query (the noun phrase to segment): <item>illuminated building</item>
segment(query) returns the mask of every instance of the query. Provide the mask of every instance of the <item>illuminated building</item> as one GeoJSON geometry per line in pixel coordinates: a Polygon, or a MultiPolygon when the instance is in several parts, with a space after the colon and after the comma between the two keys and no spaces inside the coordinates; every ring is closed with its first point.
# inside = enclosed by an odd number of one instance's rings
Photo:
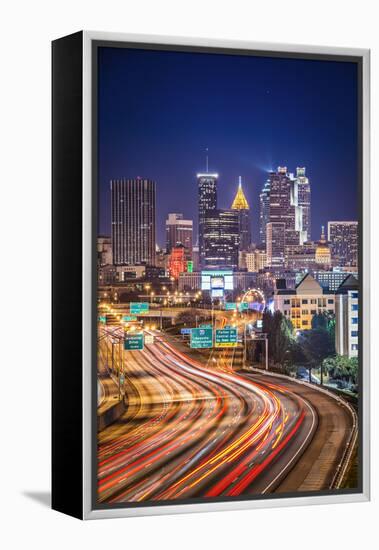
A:
{"type": "Polygon", "coordinates": [[[284,262],[285,258],[284,254],[285,252],[285,222],[269,222],[266,226],[266,237],[267,265],[270,266],[284,266],[284,262]]]}
{"type": "Polygon", "coordinates": [[[330,243],[332,257],[339,266],[343,267],[345,266],[354,267],[358,266],[358,221],[328,221],[328,240],[330,243]]]}
{"type": "Polygon", "coordinates": [[[268,178],[265,183],[259,197],[260,204],[259,221],[259,233],[260,243],[266,245],[266,226],[270,219],[270,178],[268,178]]]}
{"type": "Polygon", "coordinates": [[[329,315],[333,315],[335,310],[335,294],[324,290],[320,284],[309,273],[296,285],[295,289],[281,288],[276,289],[274,293],[274,309],[282,312],[285,317],[291,321],[295,330],[308,330],[312,328],[312,319],[314,315],[321,313],[325,313],[329,315]]]}
{"type": "Polygon", "coordinates": [[[324,226],[322,227],[321,237],[317,244],[315,255],[316,264],[320,264],[326,266],[331,266],[331,252],[329,247],[328,242],[325,237],[324,226]]]}
{"type": "Polygon", "coordinates": [[[97,254],[98,266],[102,266],[109,265],[113,264],[112,255],[112,245],[111,238],[104,236],[99,236],[97,239],[97,254]]]}
{"type": "Polygon", "coordinates": [[[239,241],[240,236],[238,212],[234,210],[215,210],[208,211],[204,217],[203,226],[203,250],[204,254],[202,262],[202,268],[225,268],[238,269],[238,263],[239,241]]]}
{"type": "Polygon", "coordinates": [[[170,277],[175,277],[173,278],[178,279],[180,274],[186,271],[186,266],[185,247],[181,244],[176,247],[172,247],[171,251],[168,266],[169,273],[170,277]]]}
{"type": "Polygon", "coordinates": [[[245,260],[247,271],[252,272],[257,272],[263,269],[267,266],[267,255],[266,250],[256,249],[253,251],[247,252],[245,256],[245,260]]]}
{"type": "Polygon", "coordinates": [[[311,188],[309,180],[305,175],[306,169],[305,167],[297,167],[296,172],[297,196],[297,203],[301,210],[301,216],[302,220],[301,227],[304,232],[304,241],[311,241],[311,188]]]}
{"type": "Polygon", "coordinates": [[[231,210],[235,210],[238,212],[240,231],[240,243],[239,247],[240,251],[247,251],[251,243],[251,226],[250,207],[243,191],[242,187],[241,176],[239,180],[238,190],[231,206],[231,210]]]}
{"type": "Polygon", "coordinates": [[[217,210],[217,192],[218,174],[205,172],[197,174],[198,192],[198,231],[199,257],[200,265],[204,264],[205,253],[204,246],[204,226],[205,218],[208,213],[217,210]]]}
{"type": "Polygon", "coordinates": [[[335,334],[336,350],[339,355],[343,355],[350,358],[358,356],[359,342],[359,285],[357,280],[353,275],[349,275],[340,286],[336,293],[336,303],[335,307],[336,319],[335,334]]]}
{"type": "Polygon", "coordinates": [[[138,178],[136,179],[116,179],[110,181],[111,193],[112,250],[114,265],[155,265],[156,229],[156,185],[154,181],[148,179],[138,178]]]}
{"type": "Polygon", "coordinates": [[[185,247],[186,259],[192,259],[192,246],[193,224],[192,220],[183,219],[183,214],[177,213],[169,213],[165,224],[166,226],[166,252],[170,253],[173,248],[181,244],[185,247]]]}

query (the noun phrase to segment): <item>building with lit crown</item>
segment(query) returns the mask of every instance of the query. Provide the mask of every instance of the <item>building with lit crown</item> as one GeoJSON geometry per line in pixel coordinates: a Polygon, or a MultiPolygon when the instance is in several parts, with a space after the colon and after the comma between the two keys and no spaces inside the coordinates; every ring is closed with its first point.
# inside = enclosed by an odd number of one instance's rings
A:
{"type": "Polygon", "coordinates": [[[247,251],[251,243],[251,222],[250,207],[242,188],[241,176],[239,179],[238,189],[230,209],[238,212],[240,231],[240,238],[239,251],[247,251]]]}
{"type": "Polygon", "coordinates": [[[325,265],[323,266],[329,267],[331,264],[331,253],[328,242],[325,237],[324,226],[322,226],[321,237],[317,244],[315,255],[315,260],[316,264],[325,265]]]}
{"type": "Polygon", "coordinates": [[[270,178],[268,178],[265,183],[263,188],[259,196],[259,203],[260,207],[259,214],[259,239],[261,244],[266,244],[266,226],[270,219],[270,178]]]}

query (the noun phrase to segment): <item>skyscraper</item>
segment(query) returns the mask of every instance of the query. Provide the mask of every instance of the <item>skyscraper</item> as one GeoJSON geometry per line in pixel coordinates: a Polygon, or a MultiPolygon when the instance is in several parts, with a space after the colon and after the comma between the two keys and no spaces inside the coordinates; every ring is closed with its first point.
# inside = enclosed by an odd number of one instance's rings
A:
{"type": "Polygon", "coordinates": [[[330,241],[330,245],[332,257],[341,266],[358,267],[358,221],[328,221],[328,241],[330,241]]]}
{"type": "MultiPolygon", "coordinates": [[[[279,239],[279,234],[275,239],[283,245],[283,255],[286,246],[293,245],[301,245],[305,240],[305,234],[302,228],[302,210],[298,203],[298,188],[296,179],[292,175],[287,172],[287,167],[278,167],[277,172],[270,172],[269,176],[270,184],[270,203],[269,222],[273,225],[270,230],[272,239],[279,227],[277,224],[284,224],[284,237],[279,239]]],[[[278,259],[280,257],[275,254],[270,256],[268,246],[268,224],[266,224],[266,238],[267,260],[269,265],[270,257],[278,259]]]]}
{"type": "Polygon", "coordinates": [[[267,261],[267,265],[271,267],[271,266],[276,267],[284,266],[285,258],[284,252],[285,252],[285,222],[269,222],[266,226],[266,239],[267,261]]]}
{"type": "Polygon", "coordinates": [[[259,225],[259,236],[261,244],[266,244],[266,226],[270,219],[270,178],[268,178],[265,183],[259,197],[260,202],[259,225]]]}
{"type": "Polygon", "coordinates": [[[198,190],[198,232],[199,254],[200,265],[203,265],[205,256],[204,245],[204,220],[208,212],[216,211],[217,207],[217,193],[218,173],[210,173],[206,172],[197,174],[198,190]]]}
{"type": "Polygon", "coordinates": [[[214,210],[207,212],[204,218],[203,229],[203,239],[204,255],[202,265],[203,268],[219,268],[238,269],[238,264],[239,243],[240,235],[239,220],[238,211],[232,210],[214,210]]]}
{"type": "Polygon", "coordinates": [[[311,240],[311,188],[309,180],[305,175],[306,169],[305,167],[297,167],[296,172],[297,195],[298,197],[298,206],[301,207],[302,227],[302,231],[304,231],[304,238],[307,242],[311,240]]]}
{"type": "Polygon", "coordinates": [[[192,259],[192,248],[193,226],[193,221],[184,219],[182,213],[169,213],[166,222],[166,252],[170,253],[172,249],[180,244],[184,245],[185,251],[185,255],[187,259],[192,259]]]}
{"type": "Polygon", "coordinates": [[[112,243],[113,261],[115,265],[155,265],[156,231],[156,185],[154,181],[142,178],[128,179],[112,179],[110,183],[111,193],[112,243]]]}
{"type": "Polygon", "coordinates": [[[231,207],[231,209],[238,212],[240,232],[240,243],[239,247],[240,251],[247,251],[251,243],[251,224],[250,209],[249,205],[242,188],[242,184],[241,177],[239,177],[239,183],[237,192],[231,207]]]}

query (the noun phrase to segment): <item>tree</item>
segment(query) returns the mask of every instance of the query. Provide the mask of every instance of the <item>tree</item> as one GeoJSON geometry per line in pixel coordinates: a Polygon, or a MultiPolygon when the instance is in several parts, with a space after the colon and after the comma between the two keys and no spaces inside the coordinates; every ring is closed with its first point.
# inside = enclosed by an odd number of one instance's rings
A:
{"type": "Polygon", "coordinates": [[[177,324],[181,324],[194,326],[196,325],[196,321],[201,322],[205,320],[206,320],[207,316],[204,315],[204,313],[198,310],[189,309],[181,312],[177,314],[175,320],[177,324]]]}
{"type": "Polygon", "coordinates": [[[325,369],[329,374],[332,378],[336,379],[349,380],[354,384],[358,384],[358,370],[359,372],[358,360],[356,357],[352,358],[349,358],[345,356],[337,355],[334,357],[329,357],[325,359],[323,365],[325,369]]]}
{"type": "Polygon", "coordinates": [[[284,367],[289,357],[290,346],[293,340],[293,330],[292,323],[279,311],[277,311],[273,314],[267,310],[263,313],[262,324],[262,331],[268,335],[268,349],[270,358],[273,363],[278,363],[284,367]]]}
{"type": "Polygon", "coordinates": [[[312,368],[320,367],[321,371],[321,385],[323,382],[323,375],[325,367],[323,369],[323,363],[326,358],[335,354],[335,347],[334,340],[329,331],[325,328],[316,328],[311,330],[303,331],[299,336],[299,342],[307,359],[309,374],[309,380],[311,383],[312,368]]]}

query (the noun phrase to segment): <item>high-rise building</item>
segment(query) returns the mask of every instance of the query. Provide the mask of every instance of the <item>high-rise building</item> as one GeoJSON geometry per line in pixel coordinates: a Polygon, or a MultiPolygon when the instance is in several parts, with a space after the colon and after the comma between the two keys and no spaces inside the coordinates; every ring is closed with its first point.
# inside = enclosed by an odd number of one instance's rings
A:
{"type": "Polygon", "coordinates": [[[172,249],[180,244],[184,245],[185,251],[185,255],[188,260],[192,258],[192,248],[193,226],[193,220],[184,219],[183,214],[179,213],[169,213],[166,222],[166,252],[170,253],[172,249]]]}
{"type": "Polygon", "coordinates": [[[202,263],[202,268],[219,268],[238,269],[239,242],[240,236],[238,211],[232,210],[214,210],[208,211],[204,217],[203,224],[203,241],[204,255],[202,263]]]}
{"type": "Polygon", "coordinates": [[[330,243],[331,252],[333,261],[342,267],[348,266],[351,267],[358,267],[358,221],[328,221],[328,240],[330,243]]]}
{"type": "Polygon", "coordinates": [[[145,178],[127,179],[112,179],[110,183],[111,191],[112,250],[114,265],[155,265],[156,235],[156,185],[154,181],[145,178]]]}
{"type": "Polygon", "coordinates": [[[270,178],[268,178],[265,183],[259,197],[260,204],[259,223],[259,235],[260,243],[266,245],[266,226],[270,219],[270,178]]]}
{"type": "Polygon", "coordinates": [[[232,210],[236,210],[238,213],[240,229],[240,251],[247,251],[251,243],[251,224],[250,207],[243,191],[241,177],[239,179],[239,183],[237,192],[231,207],[232,210]]]}
{"type": "Polygon", "coordinates": [[[266,240],[267,262],[267,266],[284,266],[285,260],[285,227],[286,227],[284,222],[269,222],[266,226],[266,240]]]}
{"type": "Polygon", "coordinates": [[[204,220],[208,212],[214,212],[217,208],[217,193],[218,173],[210,173],[206,172],[197,174],[198,192],[198,239],[199,249],[200,265],[203,265],[205,256],[204,243],[204,220]]]}
{"type": "Polygon", "coordinates": [[[337,354],[346,356],[350,358],[358,356],[359,342],[359,285],[357,280],[353,275],[349,275],[340,286],[336,293],[336,306],[335,310],[336,316],[335,337],[337,354]]]}
{"type": "Polygon", "coordinates": [[[311,241],[311,188],[309,180],[305,175],[306,171],[306,167],[297,167],[296,172],[297,195],[298,199],[298,205],[301,209],[302,227],[302,231],[304,231],[304,237],[305,241],[311,241]]]}

